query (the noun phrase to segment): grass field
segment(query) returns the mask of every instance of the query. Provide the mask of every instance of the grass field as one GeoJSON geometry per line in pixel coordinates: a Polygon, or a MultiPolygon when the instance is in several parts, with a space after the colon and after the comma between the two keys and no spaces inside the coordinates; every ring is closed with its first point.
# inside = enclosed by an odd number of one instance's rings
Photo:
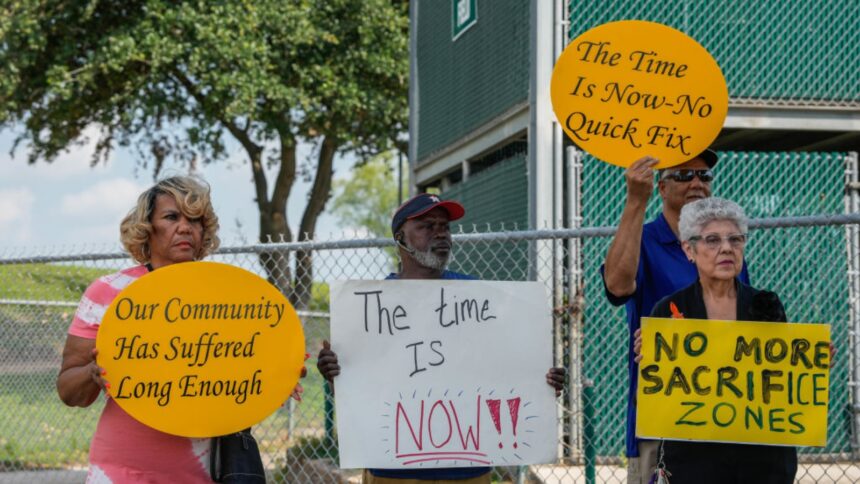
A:
{"type": "Polygon", "coordinates": [[[0,299],[16,300],[63,301],[76,303],[90,283],[100,276],[114,271],[114,269],[104,269],[67,265],[35,264],[17,265],[0,265],[0,299]]]}
{"type": "Polygon", "coordinates": [[[86,464],[90,440],[103,404],[102,400],[86,409],[68,408],[58,398],[55,388],[56,370],[26,374],[12,374],[0,375],[0,423],[0,460],[7,469],[55,468],[86,464]]]}
{"type": "MultiPolygon", "coordinates": [[[[89,408],[68,408],[60,401],[55,390],[56,370],[35,373],[0,376],[0,469],[59,468],[86,464],[89,444],[104,402],[101,398],[89,408]]],[[[255,426],[253,431],[263,453],[284,456],[289,446],[295,444],[299,437],[321,436],[324,428],[323,391],[321,376],[313,369],[302,382],[305,389],[303,401],[295,405],[292,414],[293,435],[290,434],[290,406],[286,404],[261,423],[255,426]]]]}

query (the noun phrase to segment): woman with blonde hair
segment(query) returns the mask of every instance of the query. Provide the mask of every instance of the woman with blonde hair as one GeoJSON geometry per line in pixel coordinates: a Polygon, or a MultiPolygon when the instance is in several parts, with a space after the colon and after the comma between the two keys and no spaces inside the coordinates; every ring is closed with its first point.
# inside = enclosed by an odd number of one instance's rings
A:
{"type": "MultiPolygon", "coordinates": [[[[95,339],[104,313],[116,296],[132,282],[151,271],[172,264],[200,260],[219,246],[218,219],[213,209],[208,184],[194,177],[174,176],[160,181],[140,195],[136,205],[122,221],[120,226],[121,240],[125,248],[138,265],[97,279],[85,291],[70,327],[64,349],[61,369],[57,379],[57,390],[62,401],[69,406],[88,407],[105,388],[110,388],[105,372],[96,362],[95,339]]],[[[90,446],[90,466],[87,482],[98,483],[146,482],[151,483],[193,483],[212,482],[208,471],[210,439],[196,439],[170,435],[151,428],[137,421],[120,408],[113,399],[108,399],[100,418],[90,446]]]]}

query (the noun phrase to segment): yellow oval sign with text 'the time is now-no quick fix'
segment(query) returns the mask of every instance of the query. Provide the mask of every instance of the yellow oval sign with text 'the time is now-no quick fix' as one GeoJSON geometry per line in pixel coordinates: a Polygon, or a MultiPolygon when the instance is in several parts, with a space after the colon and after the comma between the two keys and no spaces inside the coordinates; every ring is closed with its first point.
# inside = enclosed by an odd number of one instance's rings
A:
{"type": "Polygon", "coordinates": [[[272,285],[255,274],[230,265],[211,262],[188,262],[163,267],[140,278],[125,289],[107,309],[97,336],[97,363],[106,370],[105,378],[110,384],[109,395],[130,415],[148,426],[167,433],[190,437],[208,437],[232,433],[262,421],[286,401],[297,383],[304,361],[305,344],[303,331],[296,312],[284,296],[272,285]]]}
{"type": "Polygon", "coordinates": [[[688,161],[709,147],[721,130],[728,111],[728,91],[720,67],[704,47],[682,32],[658,23],[635,20],[628,20],[604,24],[591,29],[574,39],[559,57],[553,72],[551,84],[551,98],[556,117],[570,139],[580,147],[605,162],[625,167],[646,154],[660,159],[659,169],[688,161]]]}

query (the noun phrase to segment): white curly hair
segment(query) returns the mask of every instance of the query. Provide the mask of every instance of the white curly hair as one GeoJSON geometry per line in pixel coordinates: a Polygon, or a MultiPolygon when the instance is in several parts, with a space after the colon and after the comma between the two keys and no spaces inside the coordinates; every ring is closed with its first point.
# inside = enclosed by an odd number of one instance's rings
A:
{"type": "Polygon", "coordinates": [[[680,237],[682,241],[689,241],[692,237],[700,236],[703,229],[708,223],[715,221],[727,221],[736,225],[742,234],[746,234],[748,230],[748,220],[742,208],[736,203],[726,199],[715,197],[709,197],[686,204],[681,210],[679,224],[680,237]]]}

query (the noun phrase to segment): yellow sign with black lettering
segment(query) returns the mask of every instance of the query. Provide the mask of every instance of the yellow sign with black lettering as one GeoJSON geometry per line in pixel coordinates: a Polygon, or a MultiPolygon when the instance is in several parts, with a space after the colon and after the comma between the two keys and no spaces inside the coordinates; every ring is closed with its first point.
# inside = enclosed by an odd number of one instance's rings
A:
{"type": "Polygon", "coordinates": [[[111,398],[130,415],[146,425],[170,434],[191,437],[210,437],[239,431],[261,421],[280,407],[288,398],[298,381],[304,361],[305,344],[303,331],[295,310],[277,289],[259,276],[231,265],[211,262],[188,262],[163,267],[140,278],[123,290],[107,309],[97,335],[97,363],[105,369],[111,398]]]}
{"type": "Polygon", "coordinates": [[[744,322],[684,319],[642,318],[642,356],[638,377],[636,435],[649,438],[803,446],[824,446],[826,442],[828,401],[829,397],[830,326],[821,324],[744,322]]]}
{"type": "Polygon", "coordinates": [[[688,161],[706,149],[719,134],[728,112],[728,88],[719,66],[706,49],[684,33],[660,23],[636,20],[627,20],[602,24],[583,33],[571,41],[557,60],[551,79],[551,101],[558,121],[569,138],[577,145],[603,161],[625,167],[646,154],[659,158],[658,168],[664,168],[688,161]]]}

